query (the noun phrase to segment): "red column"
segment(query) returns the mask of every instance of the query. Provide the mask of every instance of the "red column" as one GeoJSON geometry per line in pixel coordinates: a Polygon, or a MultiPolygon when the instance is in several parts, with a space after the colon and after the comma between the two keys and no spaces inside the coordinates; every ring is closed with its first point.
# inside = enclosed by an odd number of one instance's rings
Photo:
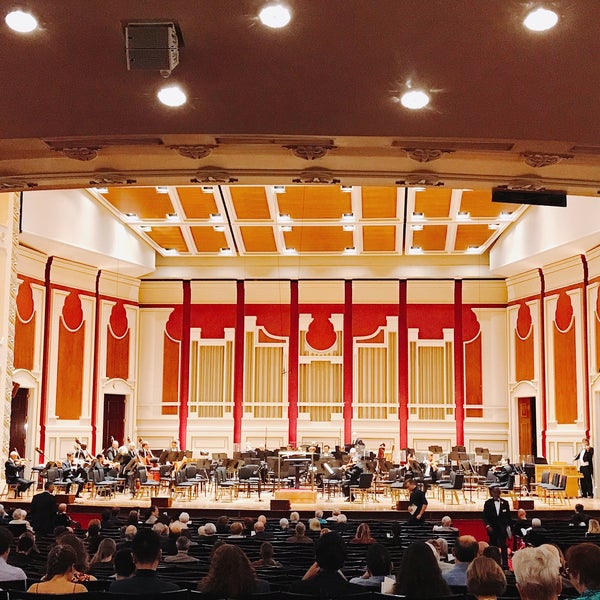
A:
{"type": "Polygon", "coordinates": [[[454,363],[455,383],[454,387],[455,399],[456,441],[456,445],[464,445],[464,359],[463,336],[462,299],[462,281],[456,279],[454,289],[454,363]]]}
{"type": "Polygon", "coordinates": [[[99,270],[96,277],[95,294],[95,312],[94,337],[92,375],[92,388],[91,411],[91,452],[94,457],[96,454],[97,415],[98,395],[99,344],[100,326],[100,308],[99,285],[101,271],[99,270]]]}
{"type": "Polygon", "coordinates": [[[408,447],[408,420],[409,416],[408,405],[409,386],[408,388],[409,368],[408,322],[407,317],[407,281],[402,279],[399,283],[398,331],[398,403],[399,433],[399,447],[404,448],[408,447]]]}
{"type": "Polygon", "coordinates": [[[585,402],[585,437],[590,438],[590,407],[589,364],[588,329],[588,307],[587,294],[589,281],[588,270],[588,264],[585,255],[581,255],[584,275],[582,295],[582,302],[583,322],[582,326],[583,340],[583,356],[584,378],[585,402]]]}
{"type": "Polygon", "coordinates": [[[546,352],[545,329],[545,279],[542,269],[538,269],[538,273],[540,278],[540,365],[540,378],[541,384],[540,388],[541,396],[540,400],[542,424],[541,441],[541,447],[538,451],[542,456],[546,456],[547,415],[546,399],[547,395],[546,366],[546,352]]]}
{"type": "Polygon", "coordinates": [[[290,321],[289,342],[288,365],[288,436],[289,444],[295,447],[297,443],[298,396],[299,358],[299,321],[298,298],[298,281],[290,281],[290,321]]]}
{"type": "Polygon", "coordinates": [[[44,284],[45,286],[45,298],[43,332],[42,349],[42,371],[40,397],[40,434],[39,447],[43,452],[45,449],[45,427],[47,404],[49,369],[49,353],[51,322],[51,268],[54,257],[49,257],[46,263],[44,284]]]}
{"type": "Polygon", "coordinates": [[[352,416],[353,412],[352,407],[352,396],[353,390],[352,386],[353,378],[353,346],[352,323],[352,281],[345,281],[344,289],[345,291],[345,297],[343,327],[343,408],[344,430],[344,444],[348,444],[352,443],[352,416]]]}
{"type": "Polygon", "coordinates": [[[191,313],[191,285],[190,281],[183,281],[183,296],[182,319],[180,370],[179,399],[180,399],[179,412],[179,437],[181,450],[186,450],[189,392],[190,358],[190,335],[191,313]]]}
{"type": "Polygon", "coordinates": [[[234,388],[233,392],[234,396],[233,416],[234,422],[234,443],[238,448],[241,443],[243,408],[244,365],[244,353],[245,331],[244,321],[245,313],[245,290],[243,281],[238,281],[236,285],[237,287],[237,307],[236,318],[234,358],[234,388]]]}

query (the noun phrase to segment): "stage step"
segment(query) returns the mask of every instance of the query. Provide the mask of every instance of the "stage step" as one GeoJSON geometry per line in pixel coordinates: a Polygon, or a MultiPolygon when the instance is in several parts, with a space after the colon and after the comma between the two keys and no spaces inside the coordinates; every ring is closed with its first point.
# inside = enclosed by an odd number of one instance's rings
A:
{"type": "Polygon", "coordinates": [[[280,500],[288,500],[292,503],[316,503],[317,499],[317,491],[290,488],[288,489],[280,489],[275,491],[275,499],[280,500]]]}

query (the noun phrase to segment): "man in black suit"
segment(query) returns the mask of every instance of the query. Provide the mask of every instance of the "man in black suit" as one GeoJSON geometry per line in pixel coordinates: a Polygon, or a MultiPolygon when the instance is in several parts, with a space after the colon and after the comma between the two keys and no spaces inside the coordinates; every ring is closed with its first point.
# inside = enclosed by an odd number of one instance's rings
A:
{"type": "Polygon", "coordinates": [[[490,545],[500,548],[502,555],[503,564],[506,568],[508,564],[507,545],[507,538],[513,534],[511,530],[512,524],[510,506],[507,500],[501,498],[501,491],[499,485],[490,486],[490,493],[491,497],[485,501],[483,509],[483,519],[489,538],[490,545]]]}
{"type": "Polygon", "coordinates": [[[594,451],[590,444],[588,439],[585,437],[582,441],[583,446],[580,452],[575,457],[578,463],[580,473],[582,474],[582,478],[580,480],[581,496],[593,498],[593,486],[592,482],[593,468],[593,455],[594,451]]]}
{"type": "Polygon", "coordinates": [[[34,482],[24,479],[23,476],[24,465],[19,463],[19,456],[17,452],[13,451],[9,455],[8,459],[5,463],[5,479],[8,484],[19,484],[16,493],[17,498],[23,492],[27,490],[34,482]]]}
{"type": "Polygon", "coordinates": [[[32,498],[30,512],[30,522],[36,534],[48,534],[54,531],[57,508],[57,504],[55,496],[53,495],[54,485],[52,482],[46,482],[44,486],[44,491],[36,495],[32,498]]]}
{"type": "Polygon", "coordinates": [[[407,524],[410,525],[421,525],[425,523],[424,515],[429,503],[426,498],[425,492],[420,489],[417,482],[414,478],[410,478],[405,481],[405,486],[408,490],[410,494],[409,499],[409,508],[408,508],[410,515],[407,524]]]}

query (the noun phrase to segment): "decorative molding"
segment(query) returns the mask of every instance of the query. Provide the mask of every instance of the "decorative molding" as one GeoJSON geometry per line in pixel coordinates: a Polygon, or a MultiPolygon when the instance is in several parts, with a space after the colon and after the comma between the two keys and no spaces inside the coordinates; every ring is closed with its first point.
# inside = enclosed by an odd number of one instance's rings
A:
{"type": "Polygon", "coordinates": [[[124,175],[115,174],[111,176],[110,175],[97,177],[89,181],[89,184],[96,187],[102,186],[117,185],[132,185],[137,183],[137,180],[128,178],[124,175]]]}
{"type": "Polygon", "coordinates": [[[35,188],[38,184],[37,183],[29,182],[19,179],[15,179],[5,178],[0,180],[0,191],[17,191],[35,188]]]}
{"type": "Polygon", "coordinates": [[[292,179],[292,183],[313,184],[340,184],[340,179],[335,178],[332,172],[316,168],[309,168],[311,169],[306,169],[299,173],[298,176],[292,179]]]}
{"type": "Polygon", "coordinates": [[[540,179],[524,176],[525,177],[509,180],[507,183],[496,186],[499,189],[515,191],[545,191],[547,188],[546,184],[540,179]]]}
{"type": "Polygon", "coordinates": [[[170,145],[169,148],[178,152],[182,157],[193,159],[200,159],[208,157],[211,154],[212,150],[218,147],[218,145],[212,144],[198,145],[170,145]]]}
{"type": "Polygon", "coordinates": [[[396,185],[409,186],[416,186],[439,187],[444,186],[445,184],[436,173],[424,172],[415,172],[404,175],[404,179],[400,179],[396,181],[396,185]]]}
{"type": "Polygon", "coordinates": [[[76,147],[51,148],[53,151],[62,153],[65,156],[74,160],[87,161],[93,160],[98,157],[98,152],[101,147],[95,146],[80,146],[76,147]]]}
{"type": "Polygon", "coordinates": [[[402,148],[406,153],[409,158],[420,163],[429,162],[442,158],[445,154],[449,154],[456,151],[451,149],[427,148],[402,148]]]}
{"type": "Polygon", "coordinates": [[[570,159],[574,158],[574,155],[566,154],[554,154],[538,152],[521,152],[520,155],[521,159],[529,166],[537,168],[554,165],[559,163],[564,159],[570,159]]]}
{"type": "Polygon", "coordinates": [[[234,183],[238,181],[238,179],[232,176],[228,171],[213,167],[207,167],[196,172],[196,176],[190,179],[190,183],[211,184],[223,184],[234,183]]]}
{"type": "Polygon", "coordinates": [[[313,160],[323,158],[328,152],[337,147],[331,144],[307,145],[295,145],[285,145],[284,148],[289,149],[295,157],[307,160],[313,160]]]}

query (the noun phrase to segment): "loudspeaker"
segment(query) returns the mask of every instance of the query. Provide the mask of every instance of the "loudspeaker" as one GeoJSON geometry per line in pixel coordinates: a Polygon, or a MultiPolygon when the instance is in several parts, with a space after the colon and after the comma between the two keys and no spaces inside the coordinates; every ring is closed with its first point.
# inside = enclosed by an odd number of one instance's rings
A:
{"type": "Polygon", "coordinates": [[[530,191],[513,190],[497,188],[492,189],[492,202],[521,204],[559,207],[567,207],[567,202],[566,192],[560,190],[530,191]]]}
{"type": "Polygon", "coordinates": [[[534,501],[530,499],[514,499],[513,502],[513,507],[515,510],[522,509],[529,510],[533,510],[534,508],[534,501]]]}
{"type": "Polygon", "coordinates": [[[284,511],[289,512],[291,508],[290,499],[271,499],[270,504],[270,510],[274,511],[275,510],[284,511]]]}
{"type": "Polygon", "coordinates": [[[151,500],[151,504],[159,508],[170,508],[172,505],[172,498],[170,497],[161,497],[157,496],[151,500]]]}

